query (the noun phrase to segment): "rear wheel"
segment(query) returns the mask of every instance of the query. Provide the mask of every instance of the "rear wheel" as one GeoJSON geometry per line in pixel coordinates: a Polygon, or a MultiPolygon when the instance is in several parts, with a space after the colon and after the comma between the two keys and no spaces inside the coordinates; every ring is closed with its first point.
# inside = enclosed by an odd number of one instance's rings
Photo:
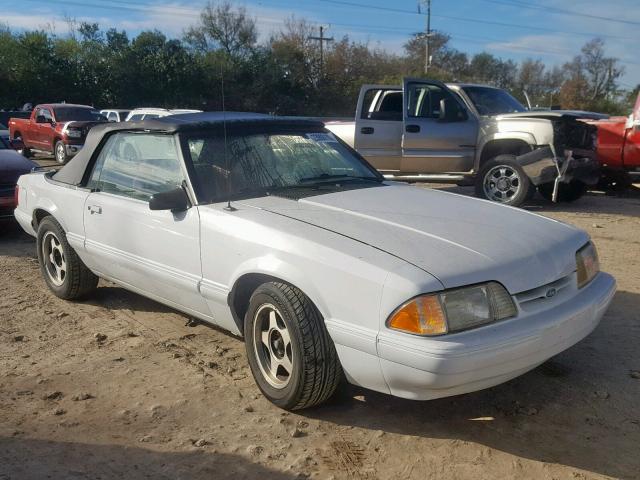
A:
{"type": "Polygon", "coordinates": [[[38,227],[37,244],[38,259],[43,277],[49,288],[56,296],[67,300],[82,298],[93,292],[97,286],[98,277],[87,268],[67,241],[65,232],[56,220],[49,216],[44,218],[38,227]]]}
{"type": "Polygon", "coordinates": [[[253,293],[245,318],[244,330],[247,355],[255,381],[265,397],[279,407],[290,410],[302,409],[322,403],[332,396],[342,377],[342,371],[334,345],[327,331],[321,314],[306,295],[296,287],[280,282],[270,282],[262,285],[253,293]]]}
{"type": "Polygon", "coordinates": [[[55,144],[54,151],[55,158],[57,162],[61,164],[65,164],[68,161],[69,157],[67,154],[66,148],[65,144],[61,141],[57,141],[55,144]]]}
{"type": "Polygon", "coordinates": [[[14,140],[19,140],[21,144],[22,142],[23,148],[16,150],[17,152],[27,158],[29,158],[33,156],[33,155],[30,149],[25,146],[24,147],[24,142],[21,136],[19,135],[18,135],[14,137],[14,140]]]}
{"type": "MultiPolygon", "coordinates": [[[[572,202],[577,200],[585,194],[587,190],[587,184],[577,180],[573,180],[568,183],[560,183],[559,185],[557,199],[558,202],[572,202]]],[[[552,201],[554,185],[553,181],[538,186],[538,190],[543,198],[552,201]]]]}
{"type": "Polygon", "coordinates": [[[493,159],[486,162],[480,170],[479,174],[476,179],[475,190],[476,196],[490,200],[495,202],[513,206],[519,206],[532,196],[533,187],[530,180],[522,168],[516,160],[515,155],[499,155],[493,159]]]}

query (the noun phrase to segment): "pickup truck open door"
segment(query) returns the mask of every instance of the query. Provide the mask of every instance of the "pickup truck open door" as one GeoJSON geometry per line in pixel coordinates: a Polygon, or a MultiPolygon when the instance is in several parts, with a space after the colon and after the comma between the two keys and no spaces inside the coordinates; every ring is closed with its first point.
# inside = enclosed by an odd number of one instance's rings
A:
{"type": "Polygon", "coordinates": [[[355,148],[376,168],[384,172],[399,173],[402,153],[401,148],[402,126],[402,91],[399,86],[394,87],[379,85],[365,85],[361,88],[356,113],[354,144],[355,148]]]}
{"type": "Polygon", "coordinates": [[[473,170],[478,133],[478,122],[475,116],[469,113],[461,100],[442,83],[437,81],[406,78],[403,82],[403,121],[401,173],[406,174],[418,172],[443,173],[467,172],[473,170]]]}

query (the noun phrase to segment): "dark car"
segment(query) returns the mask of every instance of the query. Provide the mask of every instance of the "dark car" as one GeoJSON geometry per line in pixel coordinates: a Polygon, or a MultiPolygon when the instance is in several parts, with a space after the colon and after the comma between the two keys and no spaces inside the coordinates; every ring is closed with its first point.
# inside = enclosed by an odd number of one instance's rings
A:
{"type": "Polygon", "coordinates": [[[5,139],[0,136],[0,219],[13,218],[13,211],[16,206],[16,186],[18,178],[22,175],[31,172],[34,168],[38,168],[37,164],[21,155],[12,149],[5,143],[5,139]]]}
{"type": "Polygon", "coordinates": [[[0,148],[4,149],[5,148],[10,148],[9,137],[9,130],[4,124],[0,123],[0,148]]]}

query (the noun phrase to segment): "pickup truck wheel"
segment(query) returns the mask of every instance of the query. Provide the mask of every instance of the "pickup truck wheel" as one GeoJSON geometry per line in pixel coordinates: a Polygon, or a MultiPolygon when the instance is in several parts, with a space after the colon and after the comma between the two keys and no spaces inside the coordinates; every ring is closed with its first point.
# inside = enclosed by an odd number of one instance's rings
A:
{"type": "Polygon", "coordinates": [[[515,155],[504,154],[486,162],[482,167],[476,179],[475,190],[476,196],[496,202],[512,206],[519,206],[527,200],[531,198],[535,190],[530,180],[522,168],[516,160],[515,155]]]}
{"type": "MultiPolygon", "coordinates": [[[[577,180],[573,180],[568,183],[560,183],[558,191],[557,202],[572,202],[577,200],[585,194],[587,190],[587,184],[577,180]]],[[[553,181],[538,186],[538,190],[543,198],[547,200],[552,201],[554,185],[553,181]]]]}
{"type": "Polygon", "coordinates": [[[340,382],[343,375],[334,345],[327,331],[321,314],[306,295],[296,287],[280,282],[269,282],[258,287],[251,297],[244,322],[245,343],[249,364],[257,384],[265,397],[280,408],[291,410],[306,408],[322,403],[332,396],[340,382]]]}
{"type": "Polygon", "coordinates": [[[66,147],[64,143],[61,141],[57,141],[54,148],[54,153],[56,161],[61,164],[65,164],[68,160],[69,158],[66,151],[66,147]]]}
{"type": "Polygon", "coordinates": [[[82,298],[93,292],[97,286],[99,278],[87,268],[67,241],[65,232],[56,220],[49,216],[44,218],[39,224],[37,236],[37,253],[42,275],[50,290],[58,297],[69,300],[82,298]]]}

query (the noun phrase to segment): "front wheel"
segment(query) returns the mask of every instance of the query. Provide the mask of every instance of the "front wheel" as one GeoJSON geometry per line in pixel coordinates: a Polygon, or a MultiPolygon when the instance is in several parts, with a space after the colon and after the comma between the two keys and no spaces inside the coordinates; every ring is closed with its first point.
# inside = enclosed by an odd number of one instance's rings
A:
{"type": "Polygon", "coordinates": [[[508,155],[499,155],[493,159],[486,162],[482,167],[476,179],[475,190],[476,196],[499,203],[514,206],[519,206],[532,196],[533,191],[533,186],[530,180],[516,159],[515,155],[508,155]]]}
{"type": "Polygon", "coordinates": [[[57,141],[54,148],[54,152],[56,161],[61,164],[65,164],[68,161],[69,157],[67,154],[66,148],[65,144],[61,141],[57,141]]]}
{"type": "Polygon", "coordinates": [[[44,280],[51,291],[58,297],[69,300],[81,298],[86,296],[94,291],[98,282],[98,277],[87,268],[67,241],[64,230],[56,220],[49,216],[44,218],[39,225],[37,235],[37,250],[39,263],[44,280]]]}
{"type": "Polygon", "coordinates": [[[342,371],[334,345],[327,331],[321,314],[306,295],[296,287],[280,282],[270,282],[262,285],[252,294],[244,323],[245,346],[250,367],[256,383],[266,398],[279,407],[288,410],[302,409],[322,403],[332,396],[341,380],[342,371]]]}
{"type": "MultiPolygon", "coordinates": [[[[587,190],[587,184],[577,180],[573,180],[568,183],[560,183],[558,189],[557,202],[572,202],[577,200],[585,194],[587,190]]],[[[538,186],[538,190],[543,198],[547,200],[552,201],[554,182],[550,182],[538,186]]]]}

